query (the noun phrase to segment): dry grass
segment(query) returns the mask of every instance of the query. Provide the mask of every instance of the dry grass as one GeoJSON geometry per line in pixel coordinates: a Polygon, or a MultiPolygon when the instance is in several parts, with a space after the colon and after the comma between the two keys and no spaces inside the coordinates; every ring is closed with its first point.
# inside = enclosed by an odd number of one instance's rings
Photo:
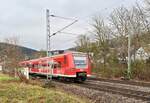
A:
{"type": "Polygon", "coordinates": [[[6,76],[7,75],[0,74],[0,78],[4,78],[0,80],[0,103],[84,103],[85,101],[80,99],[77,97],[76,96],[61,92],[54,88],[48,88],[50,89],[43,88],[37,85],[31,85],[24,83],[10,81],[8,82],[2,82],[6,80],[8,81],[10,77],[6,76]]]}

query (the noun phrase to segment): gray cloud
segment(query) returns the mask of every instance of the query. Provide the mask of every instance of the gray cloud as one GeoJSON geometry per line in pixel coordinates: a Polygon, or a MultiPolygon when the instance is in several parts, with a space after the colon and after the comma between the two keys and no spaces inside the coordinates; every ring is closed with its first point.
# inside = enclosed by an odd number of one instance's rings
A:
{"type": "MultiPolygon", "coordinates": [[[[17,35],[20,39],[20,43],[21,45],[37,49],[45,49],[46,47],[46,25],[45,20],[46,22],[45,12],[46,8],[49,8],[52,14],[54,14],[67,17],[75,17],[79,19],[79,22],[74,25],[66,30],[64,31],[73,32],[78,34],[83,33],[85,33],[88,27],[89,27],[88,22],[89,24],[90,17],[98,13],[99,13],[104,16],[106,16],[115,8],[124,4],[128,6],[134,4],[135,0],[84,0],[0,0],[0,30],[0,40],[1,40],[10,36],[12,36],[17,35]]],[[[76,39],[77,35],[72,36],[67,34],[59,34],[52,38],[52,48],[55,49],[63,49],[71,47],[75,45],[74,42],[76,39]]],[[[55,31],[60,29],[61,28],[65,25],[69,23],[69,21],[63,21],[56,19],[55,18],[52,22],[52,32],[56,32],[55,31]]]]}

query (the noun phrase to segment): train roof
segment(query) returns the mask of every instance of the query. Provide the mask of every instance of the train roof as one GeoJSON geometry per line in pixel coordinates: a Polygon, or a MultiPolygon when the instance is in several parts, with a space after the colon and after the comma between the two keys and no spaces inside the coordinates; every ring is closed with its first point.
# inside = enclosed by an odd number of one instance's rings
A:
{"type": "Polygon", "coordinates": [[[34,64],[32,63],[36,64],[37,63],[38,64],[40,62],[44,62],[51,59],[55,57],[59,57],[60,55],[60,57],[71,53],[71,54],[75,54],[86,55],[86,53],[73,51],[66,51],[62,54],[53,55],[49,57],[45,57],[34,59],[23,61],[18,64],[34,64]]]}

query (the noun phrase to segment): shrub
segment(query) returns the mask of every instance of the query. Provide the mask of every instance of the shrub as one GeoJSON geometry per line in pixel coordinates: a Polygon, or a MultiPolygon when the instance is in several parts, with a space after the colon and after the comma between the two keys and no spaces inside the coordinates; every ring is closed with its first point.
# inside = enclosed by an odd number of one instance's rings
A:
{"type": "Polygon", "coordinates": [[[135,78],[141,80],[150,80],[150,68],[149,64],[148,64],[144,61],[135,61],[132,65],[132,78],[135,78]]]}

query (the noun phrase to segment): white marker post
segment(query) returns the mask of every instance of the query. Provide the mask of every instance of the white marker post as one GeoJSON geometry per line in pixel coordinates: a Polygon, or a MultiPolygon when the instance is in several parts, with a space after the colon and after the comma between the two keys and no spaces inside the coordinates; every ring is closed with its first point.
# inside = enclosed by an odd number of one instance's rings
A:
{"type": "Polygon", "coordinates": [[[26,66],[26,68],[24,68],[24,74],[28,80],[29,78],[29,70],[26,66]]]}

